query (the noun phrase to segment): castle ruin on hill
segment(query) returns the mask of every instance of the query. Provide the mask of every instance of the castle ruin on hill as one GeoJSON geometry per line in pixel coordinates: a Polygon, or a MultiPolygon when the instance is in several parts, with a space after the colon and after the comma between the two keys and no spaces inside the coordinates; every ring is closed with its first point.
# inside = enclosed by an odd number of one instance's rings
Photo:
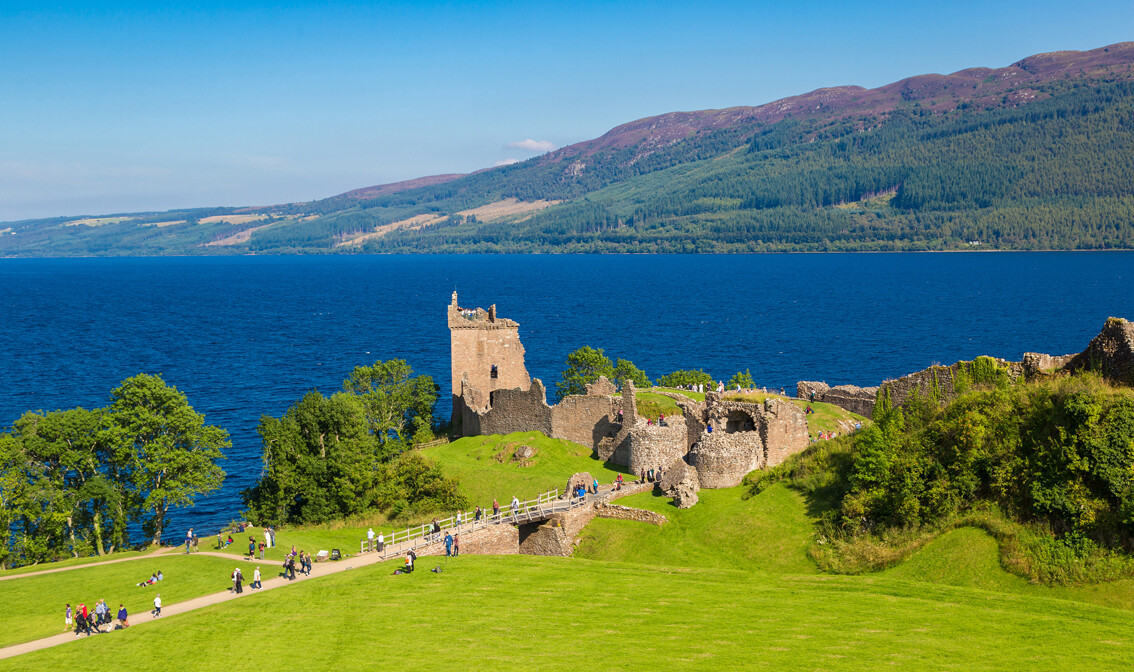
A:
{"type": "Polygon", "coordinates": [[[586,387],[585,394],[567,396],[554,405],[548,405],[542,380],[528,378],[516,322],[496,316],[495,305],[486,310],[460,307],[455,292],[447,312],[451,336],[453,425],[460,435],[469,436],[534,431],[589,446],[597,458],[637,474],[651,469],[678,476],[672,479],[674,492],[681,493],[679,505],[691,506],[700,487],[720,488],[738,485],[749,471],[777,465],[789,455],[802,450],[810,443],[805,413],[787,400],[771,397],[761,403],[725,400],[711,391],[702,403],[673,392],[657,392],[674,399],[682,414],[666,418],[664,423],[651,423],[637,414],[637,391],[629,380],[620,393],[605,377],[586,387]]]}

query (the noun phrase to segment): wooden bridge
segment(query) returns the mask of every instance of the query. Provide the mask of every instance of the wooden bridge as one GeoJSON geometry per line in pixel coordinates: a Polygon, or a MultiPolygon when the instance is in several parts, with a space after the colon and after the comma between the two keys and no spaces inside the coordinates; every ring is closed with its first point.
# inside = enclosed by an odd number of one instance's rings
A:
{"type": "MultiPolygon", "coordinates": [[[[442,543],[447,532],[470,535],[499,524],[525,524],[541,522],[556,514],[565,512],[584,506],[596,500],[605,498],[603,494],[589,493],[583,497],[560,498],[560,491],[554,488],[533,499],[521,502],[514,506],[502,507],[499,513],[482,511],[480,520],[475,519],[475,511],[460,512],[437,522],[440,527],[440,532],[434,531],[432,522],[396,531],[384,539],[384,546],[378,553],[383,560],[414,550],[442,543]]],[[[360,552],[367,552],[368,540],[362,539],[360,552]]]]}

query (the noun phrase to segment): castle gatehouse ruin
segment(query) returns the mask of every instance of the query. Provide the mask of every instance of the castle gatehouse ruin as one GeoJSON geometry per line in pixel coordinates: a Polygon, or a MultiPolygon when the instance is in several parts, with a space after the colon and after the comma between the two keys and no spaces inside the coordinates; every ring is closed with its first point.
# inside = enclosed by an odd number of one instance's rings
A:
{"type": "Polygon", "coordinates": [[[672,488],[686,506],[696,502],[695,491],[701,487],[719,488],[738,485],[749,471],[778,465],[789,455],[805,449],[809,442],[805,412],[788,401],[772,397],[761,403],[724,400],[717,393],[708,393],[703,403],[673,392],[654,391],[672,398],[683,414],[666,418],[664,423],[652,423],[637,415],[637,393],[631,380],[624,383],[620,396],[614,384],[604,377],[587,387],[584,395],[569,395],[554,405],[548,405],[542,380],[528,378],[517,322],[496,316],[496,308],[460,308],[455,291],[448,309],[452,361],[453,427],[462,436],[501,434],[537,430],[550,437],[572,441],[590,447],[597,458],[637,474],[651,470],[679,474],[672,488]]]}

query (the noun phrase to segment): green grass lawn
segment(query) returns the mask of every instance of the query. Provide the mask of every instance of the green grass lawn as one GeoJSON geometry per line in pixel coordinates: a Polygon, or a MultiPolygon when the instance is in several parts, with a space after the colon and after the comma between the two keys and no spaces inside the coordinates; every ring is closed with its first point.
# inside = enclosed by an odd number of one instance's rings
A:
{"type": "MultiPolygon", "coordinates": [[[[124,603],[133,621],[148,618],[155,594],[160,592],[165,606],[203,595],[226,590],[231,584],[228,577],[238,564],[249,583],[255,566],[229,559],[198,555],[170,555],[139,561],[87,567],[77,570],[37,576],[29,576],[0,583],[0,647],[63,633],[65,604],[69,603],[75,608],[81,601],[92,611],[98,599],[105,599],[116,615],[119,603],[124,603]],[[160,569],[165,578],[153,586],[144,588],[135,586],[160,569]]],[[[260,567],[265,579],[273,577],[279,572],[278,566],[261,563],[260,567]]],[[[0,661],[0,669],[4,669],[4,663],[9,661],[0,661]]]]}
{"type": "MultiPolygon", "coordinates": [[[[390,576],[394,563],[362,568],[181,615],[154,624],[5,660],[0,667],[13,670],[99,669],[155,670],[176,668],[190,653],[193,669],[226,671],[266,656],[291,670],[397,670],[645,670],[798,669],[1019,670],[1126,669],[1134,639],[1134,626],[1127,612],[1071,602],[1024,596],[1010,598],[971,588],[925,584],[882,578],[782,575],[721,569],[690,569],[558,558],[465,556],[448,562],[440,575],[423,570],[408,576],[390,576]]],[[[439,561],[423,558],[422,570],[439,561]]]]}
{"type": "Polygon", "coordinates": [[[637,413],[641,417],[656,421],[660,414],[671,416],[681,415],[682,411],[673,398],[664,395],[648,392],[636,392],[637,413]]]}
{"type": "Polygon", "coordinates": [[[575,556],[584,558],[688,567],[705,567],[771,571],[783,573],[814,573],[818,571],[805,552],[814,535],[813,523],[807,516],[805,503],[798,493],[778,484],[747,500],[740,499],[744,488],[700,490],[698,503],[690,509],[676,509],[666,497],[645,493],[619,499],[618,504],[660,512],[670,520],[661,527],[632,521],[595,519],[584,531],[575,556]]]}
{"type": "Polygon", "coordinates": [[[494,497],[498,499],[502,507],[507,506],[513,494],[522,500],[532,498],[549,489],[559,488],[561,493],[572,473],[587,472],[604,484],[612,482],[620,472],[610,468],[592,457],[592,449],[569,441],[549,438],[539,432],[523,432],[506,435],[467,437],[442,445],[424,449],[422,454],[441,465],[447,475],[457,476],[461,490],[469,497],[472,504],[490,509],[494,497]],[[525,444],[536,448],[536,455],[525,462],[526,466],[510,459],[516,448],[525,444]]]}
{"type": "Polygon", "coordinates": [[[676,389],[674,388],[656,387],[650,389],[680,394],[692,400],[703,402],[706,398],[704,393],[687,390],[676,389]]]}
{"type": "Polygon", "coordinates": [[[837,422],[858,422],[864,426],[869,423],[869,420],[833,404],[822,402],[810,403],[804,400],[792,400],[795,405],[804,410],[810,405],[814,412],[807,415],[809,433],[815,437],[820,431],[845,433],[845,429],[841,428],[837,422]]]}
{"type": "Polygon", "coordinates": [[[0,577],[14,576],[54,569],[94,564],[114,560],[133,558],[149,553],[149,551],[125,551],[101,556],[92,556],[76,558],[25,566],[8,570],[0,571],[0,577]]]}

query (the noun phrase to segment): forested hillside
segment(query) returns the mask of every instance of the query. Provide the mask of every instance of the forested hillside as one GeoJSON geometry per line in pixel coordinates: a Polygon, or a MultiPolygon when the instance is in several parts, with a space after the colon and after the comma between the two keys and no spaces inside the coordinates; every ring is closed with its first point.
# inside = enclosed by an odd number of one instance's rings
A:
{"type": "Polygon", "coordinates": [[[564,148],[530,161],[462,176],[448,175],[358,190],[320,201],[259,208],[205,210],[81,220],[46,220],[0,225],[0,255],[71,254],[449,252],[710,252],[995,249],[1134,249],[1134,42],[1084,52],[1059,52],[1031,57],[1003,69],[969,69],[950,75],[923,75],[872,90],[853,87],[825,89],[757,107],[670,114],[621,125],[600,138],[564,148]]]}

